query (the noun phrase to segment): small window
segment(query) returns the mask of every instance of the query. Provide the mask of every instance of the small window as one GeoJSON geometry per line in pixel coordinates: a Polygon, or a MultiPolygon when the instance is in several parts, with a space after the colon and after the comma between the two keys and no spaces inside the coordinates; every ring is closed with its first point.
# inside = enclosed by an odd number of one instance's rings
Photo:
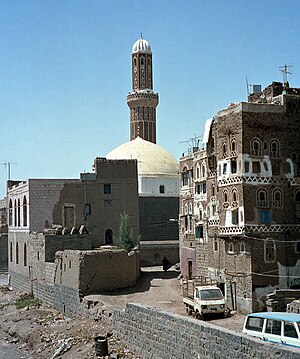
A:
{"type": "Polygon", "coordinates": [[[238,210],[236,209],[237,210],[233,210],[232,213],[232,223],[233,225],[237,225],[239,224],[238,219],[239,218],[238,215],[238,210]]]}
{"type": "Polygon", "coordinates": [[[226,156],[226,141],[224,141],[222,145],[223,158],[224,157],[226,156]]]}
{"type": "Polygon", "coordinates": [[[215,236],[214,239],[214,252],[218,252],[219,248],[219,245],[217,236],[215,236]]]}
{"type": "Polygon", "coordinates": [[[281,189],[278,188],[273,190],[273,198],[272,205],[275,207],[281,207],[282,205],[282,193],[281,189]]]}
{"type": "Polygon", "coordinates": [[[258,161],[253,161],[252,163],[252,167],[253,173],[260,173],[261,169],[260,166],[260,162],[258,161]]]}
{"type": "Polygon", "coordinates": [[[232,198],[233,202],[237,202],[237,193],[236,189],[233,189],[232,192],[232,198]]]}
{"type": "Polygon", "coordinates": [[[265,262],[274,262],[275,260],[275,243],[270,241],[267,241],[265,244],[265,262]]]}
{"type": "Polygon", "coordinates": [[[261,156],[261,144],[260,140],[257,139],[253,139],[251,143],[251,154],[255,156],[261,156]]]}
{"type": "Polygon", "coordinates": [[[25,242],[24,244],[23,258],[24,260],[24,267],[28,266],[27,265],[27,245],[25,242]]]}
{"type": "Polygon", "coordinates": [[[261,222],[264,223],[270,223],[270,210],[268,209],[263,209],[261,212],[261,222]]]}
{"type": "Polygon", "coordinates": [[[25,195],[23,198],[23,226],[26,227],[27,225],[27,200],[25,195]]]}
{"type": "Polygon", "coordinates": [[[232,159],[231,162],[231,173],[233,174],[237,173],[237,161],[234,159],[232,159]]]}
{"type": "Polygon", "coordinates": [[[215,185],[213,184],[211,188],[212,194],[212,196],[215,196],[215,185]]]}
{"type": "Polygon", "coordinates": [[[87,203],[86,202],[84,210],[84,214],[85,216],[90,215],[91,215],[91,204],[87,203]]]}
{"type": "Polygon", "coordinates": [[[203,183],[203,194],[207,193],[206,192],[206,183],[203,183]]]}
{"type": "Polygon", "coordinates": [[[199,179],[200,175],[200,169],[198,166],[196,169],[196,178],[199,179]]]}
{"type": "Polygon", "coordinates": [[[234,246],[233,242],[230,242],[228,245],[228,253],[234,253],[235,251],[234,250],[234,246]]]}
{"type": "Polygon", "coordinates": [[[195,231],[195,237],[199,239],[202,238],[203,238],[203,225],[198,225],[200,226],[196,226],[195,231]]]}
{"type": "Polygon", "coordinates": [[[298,242],[296,242],[295,245],[295,252],[300,253],[300,241],[298,242]]]}
{"type": "Polygon", "coordinates": [[[165,186],[164,185],[160,185],[159,188],[159,193],[163,194],[164,192],[165,194],[165,186]]]}
{"type": "Polygon", "coordinates": [[[227,163],[224,163],[223,166],[222,174],[225,175],[227,172],[227,163]]]}
{"type": "Polygon", "coordinates": [[[281,162],[282,161],[273,159],[271,160],[272,170],[272,174],[275,175],[280,175],[280,166],[281,162]]]}
{"type": "Polygon", "coordinates": [[[16,264],[19,264],[19,245],[17,241],[16,246],[16,264]]]}
{"type": "Polygon", "coordinates": [[[189,182],[189,177],[187,169],[186,168],[183,170],[182,177],[182,185],[184,186],[188,186],[189,182]]]}
{"type": "Polygon", "coordinates": [[[246,253],[246,246],[244,242],[241,242],[240,245],[240,253],[246,253]]]}
{"type": "Polygon", "coordinates": [[[72,265],[72,263],[70,259],[69,261],[69,269],[71,269],[72,265]]]}
{"type": "Polygon", "coordinates": [[[279,141],[274,139],[270,141],[270,157],[279,157],[280,154],[278,153],[280,152],[279,149],[280,145],[279,147],[279,141]]]}
{"type": "Polygon", "coordinates": [[[228,201],[228,193],[226,189],[224,192],[224,202],[227,203],[228,201]]]}
{"type": "Polygon", "coordinates": [[[245,161],[244,163],[245,173],[249,173],[249,161],[245,161]]]}
{"type": "Polygon", "coordinates": [[[111,184],[104,184],[104,194],[111,194],[111,184]]]}
{"type": "Polygon", "coordinates": [[[266,190],[264,189],[259,189],[257,192],[257,201],[256,205],[261,208],[268,207],[268,194],[266,190]]]}
{"type": "Polygon", "coordinates": [[[14,261],[13,260],[13,245],[11,241],[10,243],[10,262],[14,261]]]}
{"type": "Polygon", "coordinates": [[[235,152],[236,148],[236,144],[234,138],[231,142],[231,151],[234,152],[235,152]]]}

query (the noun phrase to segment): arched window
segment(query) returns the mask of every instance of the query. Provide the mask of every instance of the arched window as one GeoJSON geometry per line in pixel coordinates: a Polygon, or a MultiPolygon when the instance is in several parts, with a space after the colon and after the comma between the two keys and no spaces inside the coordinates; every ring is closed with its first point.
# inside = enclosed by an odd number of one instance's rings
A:
{"type": "Polygon", "coordinates": [[[164,192],[165,194],[165,186],[164,185],[160,185],[159,188],[159,193],[163,194],[164,192]]]}
{"type": "Polygon", "coordinates": [[[234,187],[234,189],[232,189],[232,200],[233,202],[237,202],[237,191],[234,187]]]}
{"type": "Polygon", "coordinates": [[[16,264],[19,264],[19,246],[17,241],[16,246],[16,264]]]}
{"type": "Polygon", "coordinates": [[[219,249],[219,245],[217,236],[215,234],[214,239],[214,252],[217,252],[219,249]]]}
{"type": "Polygon", "coordinates": [[[228,191],[226,190],[224,190],[224,202],[227,203],[228,201],[228,191]]]}
{"type": "Polygon", "coordinates": [[[13,245],[11,241],[10,243],[10,262],[14,261],[13,260],[13,245]]]}
{"type": "Polygon", "coordinates": [[[202,165],[202,176],[205,177],[206,173],[205,169],[205,165],[202,165]]]}
{"type": "Polygon", "coordinates": [[[277,188],[276,187],[273,191],[272,196],[272,205],[275,207],[281,207],[282,205],[282,193],[281,189],[277,188]]]}
{"type": "Polygon", "coordinates": [[[211,189],[212,196],[215,196],[215,186],[216,185],[212,184],[211,189]]]}
{"type": "Polygon", "coordinates": [[[134,66],[136,66],[137,65],[137,61],[135,56],[133,60],[134,66]]]}
{"type": "Polygon", "coordinates": [[[226,142],[225,140],[222,144],[222,152],[223,158],[226,157],[226,150],[227,150],[226,146],[226,142]]]}
{"type": "Polygon", "coordinates": [[[246,246],[244,242],[241,242],[240,245],[240,253],[246,253],[246,246]]]}
{"type": "Polygon", "coordinates": [[[257,156],[261,156],[261,141],[258,139],[256,138],[251,141],[251,152],[250,150],[251,155],[257,156]]]}
{"type": "Polygon", "coordinates": [[[236,151],[236,144],[235,139],[232,139],[231,144],[231,151],[234,152],[236,151]]]}
{"type": "Polygon", "coordinates": [[[18,199],[18,212],[17,210],[18,214],[18,220],[17,224],[19,228],[21,224],[21,206],[20,199],[18,199]]]}
{"type": "Polygon", "coordinates": [[[15,199],[14,204],[14,225],[16,228],[17,224],[17,202],[15,199]]]}
{"type": "Polygon", "coordinates": [[[264,207],[262,208],[268,207],[268,195],[266,190],[264,189],[259,189],[257,192],[257,207],[264,207]]]}
{"type": "Polygon", "coordinates": [[[9,226],[12,226],[13,224],[13,208],[12,201],[10,198],[9,203],[9,215],[8,222],[9,226]]]}
{"type": "Polygon", "coordinates": [[[111,229],[107,229],[105,232],[105,244],[110,245],[114,244],[113,243],[113,233],[111,229]]]}
{"type": "Polygon", "coordinates": [[[270,157],[279,157],[280,153],[278,152],[280,152],[280,148],[279,141],[276,139],[272,139],[270,142],[270,157]]]}
{"type": "Polygon", "coordinates": [[[233,242],[229,242],[228,247],[228,253],[234,253],[234,246],[233,242]]]}
{"type": "Polygon", "coordinates": [[[23,225],[24,227],[27,226],[27,200],[25,195],[23,198],[23,225]]]}
{"type": "Polygon", "coordinates": [[[27,245],[28,244],[24,243],[24,251],[23,252],[24,264],[25,268],[27,265],[27,245]]]}
{"type": "Polygon", "coordinates": [[[196,178],[199,179],[200,177],[200,170],[199,166],[197,166],[196,171],[196,178]]]}
{"type": "Polygon", "coordinates": [[[188,186],[189,184],[189,174],[187,169],[186,166],[183,170],[182,175],[182,185],[184,186],[188,186]]]}
{"type": "Polygon", "coordinates": [[[140,62],[143,67],[144,64],[144,57],[141,57],[141,58],[140,62]]]}

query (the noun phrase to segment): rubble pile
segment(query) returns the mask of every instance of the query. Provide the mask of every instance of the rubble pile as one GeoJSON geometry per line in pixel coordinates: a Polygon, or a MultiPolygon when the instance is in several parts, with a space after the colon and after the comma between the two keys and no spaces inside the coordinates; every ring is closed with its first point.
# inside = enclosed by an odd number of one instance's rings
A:
{"type": "Polygon", "coordinates": [[[134,359],[140,358],[129,351],[120,341],[111,329],[109,315],[96,321],[92,319],[82,318],[69,318],[50,307],[42,305],[38,306],[29,305],[22,309],[17,309],[15,303],[25,298],[23,294],[15,292],[7,288],[0,287],[0,326],[5,335],[4,339],[7,344],[18,347],[24,353],[24,357],[44,359],[53,359],[57,358],[66,359],[75,359],[82,358],[89,359],[100,358],[95,353],[95,348],[94,339],[96,335],[106,336],[108,345],[108,355],[104,358],[117,359],[123,358],[134,359]]]}

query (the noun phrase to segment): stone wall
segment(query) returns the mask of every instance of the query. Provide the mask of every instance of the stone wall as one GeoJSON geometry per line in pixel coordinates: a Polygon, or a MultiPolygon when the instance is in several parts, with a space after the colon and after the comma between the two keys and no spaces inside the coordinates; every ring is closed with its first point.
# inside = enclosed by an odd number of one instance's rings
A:
{"type": "Polygon", "coordinates": [[[8,266],[8,234],[6,233],[0,233],[0,269],[7,270],[8,266]]]}
{"type": "Polygon", "coordinates": [[[125,311],[115,311],[113,317],[113,325],[115,330],[121,339],[130,349],[135,351],[145,359],[149,358],[162,359],[176,358],[177,359],[190,359],[194,358],[201,359],[226,359],[230,358],[232,359],[265,358],[263,359],[284,358],[295,359],[299,358],[299,349],[290,347],[278,346],[264,342],[249,336],[223,328],[217,327],[211,324],[159,310],[155,308],[138,304],[127,304],[125,311]]]}

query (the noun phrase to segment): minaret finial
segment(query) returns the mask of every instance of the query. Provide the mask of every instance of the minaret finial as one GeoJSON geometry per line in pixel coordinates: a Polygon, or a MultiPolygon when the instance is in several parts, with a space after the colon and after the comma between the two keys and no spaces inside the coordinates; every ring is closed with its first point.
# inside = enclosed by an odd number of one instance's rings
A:
{"type": "Polygon", "coordinates": [[[141,31],[141,39],[143,39],[143,36],[141,31]]]}

